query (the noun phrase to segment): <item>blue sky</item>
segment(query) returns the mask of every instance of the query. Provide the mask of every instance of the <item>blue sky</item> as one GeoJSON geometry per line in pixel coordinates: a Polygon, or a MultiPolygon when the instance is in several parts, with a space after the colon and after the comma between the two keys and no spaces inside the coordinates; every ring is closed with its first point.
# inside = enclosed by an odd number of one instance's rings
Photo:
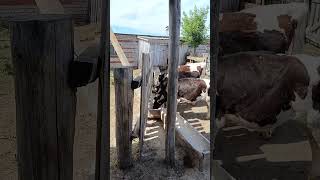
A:
{"type": "MultiPolygon", "coordinates": [[[[165,27],[169,25],[169,0],[111,0],[110,3],[111,7],[110,11],[111,27],[114,32],[121,33],[146,34],[149,35],[166,35],[165,27]]],[[[181,0],[181,17],[183,11],[188,12],[196,5],[198,7],[202,7],[209,6],[209,0],[181,0]]],[[[208,14],[207,25],[209,25],[209,16],[208,14]]]]}

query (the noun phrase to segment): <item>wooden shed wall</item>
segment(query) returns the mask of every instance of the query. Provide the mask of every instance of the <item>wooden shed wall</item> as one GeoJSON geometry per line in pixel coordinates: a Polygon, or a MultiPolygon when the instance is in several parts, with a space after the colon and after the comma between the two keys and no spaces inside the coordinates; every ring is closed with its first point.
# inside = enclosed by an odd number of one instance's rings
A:
{"type": "MultiPolygon", "coordinates": [[[[152,60],[153,66],[167,66],[168,62],[168,40],[162,40],[158,42],[150,42],[147,40],[139,39],[138,67],[141,68],[142,64],[142,53],[149,53],[150,55],[150,59],[152,60]]],[[[179,47],[179,65],[183,64],[185,61],[187,52],[192,51],[192,49],[186,45],[182,44],[179,47]]],[[[196,54],[201,57],[203,53],[208,53],[209,47],[208,45],[201,45],[196,48],[196,54]]]]}
{"type": "MultiPolygon", "coordinates": [[[[67,14],[71,14],[72,15],[74,19],[76,24],[87,24],[89,21],[89,1],[91,0],[72,0],[72,2],[70,3],[62,4],[65,9],[67,14]]],[[[22,4],[22,3],[15,5],[9,5],[9,3],[2,3],[4,2],[0,3],[0,18],[6,19],[6,18],[10,17],[27,15],[40,13],[39,12],[39,11],[35,4],[35,3],[22,4]]]]}
{"type": "Polygon", "coordinates": [[[240,0],[222,0],[220,6],[221,9],[220,9],[222,13],[229,12],[234,12],[239,10],[240,0]]]}
{"type": "MultiPolygon", "coordinates": [[[[115,33],[116,36],[120,45],[122,48],[130,64],[134,65],[132,66],[137,66],[138,64],[138,51],[139,53],[138,39],[136,35],[121,34],[115,33]]],[[[110,54],[111,55],[110,62],[111,62],[113,67],[120,67],[121,65],[120,59],[118,57],[115,52],[115,54],[114,55],[110,54]]],[[[112,47],[112,46],[113,45],[109,46],[112,47]]]]}

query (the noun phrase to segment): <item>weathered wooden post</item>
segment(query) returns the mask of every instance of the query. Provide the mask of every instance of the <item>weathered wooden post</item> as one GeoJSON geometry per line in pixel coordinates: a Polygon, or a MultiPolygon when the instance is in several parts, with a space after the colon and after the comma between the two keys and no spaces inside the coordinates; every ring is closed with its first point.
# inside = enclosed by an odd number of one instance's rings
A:
{"type": "Polygon", "coordinates": [[[133,109],[133,91],[131,87],[131,81],[132,83],[133,72],[132,68],[128,67],[123,67],[125,68],[120,68],[114,69],[115,96],[116,122],[116,140],[118,155],[118,159],[119,167],[123,169],[132,166],[132,152],[131,133],[132,129],[133,109]]]}
{"type": "Polygon", "coordinates": [[[73,179],[73,157],[74,127],[76,104],[75,88],[71,88],[68,83],[69,64],[73,59],[73,27],[71,17],[64,15],[40,15],[38,16],[15,18],[10,22],[11,38],[12,56],[15,69],[15,88],[16,110],[17,155],[19,180],[69,180],[73,179]]]}
{"type": "Polygon", "coordinates": [[[101,61],[101,67],[99,73],[98,96],[98,109],[97,122],[96,145],[96,159],[95,176],[95,180],[106,180],[110,178],[109,174],[110,166],[110,52],[110,15],[110,0],[103,0],[101,3],[101,26],[100,49],[99,57],[101,61]]]}
{"type": "Polygon", "coordinates": [[[150,58],[150,54],[147,54],[143,53],[142,56],[142,76],[141,89],[140,116],[140,122],[139,120],[140,126],[139,124],[140,129],[139,133],[140,133],[139,137],[139,141],[140,153],[139,152],[140,160],[143,156],[143,154],[144,148],[143,150],[144,141],[145,129],[147,118],[148,120],[149,101],[151,93],[152,76],[153,70],[153,66],[152,62],[150,58]]]}
{"type": "Polygon", "coordinates": [[[175,164],[175,125],[176,121],[177,103],[177,71],[179,60],[179,54],[180,32],[180,17],[181,13],[180,0],[169,0],[169,39],[170,37],[169,44],[169,62],[168,85],[167,109],[166,130],[166,159],[167,163],[173,167],[175,164]]]}
{"type": "MultiPolygon", "coordinates": [[[[217,74],[219,47],[219,26],[220,4],[220,0],[211,0],[210,3],[210,57],[210,87],[212,87],[213,91],[210,91],[210,129],[210,147],[211,153],[210,151],[211,156],[215,155],[214,154],[214,149],[215,139],[218,130],[216,126],[216,119],[215,115],[216,109],[216,102],[217,80],[217,74]]],[[[210,179],[214,179],[213,177],[214,173],[214,169],[210,167],[210,179]]],[[[214,157],[210,157],[210,164],[213,165],[214,163],[213,158],[214,157]]]]}

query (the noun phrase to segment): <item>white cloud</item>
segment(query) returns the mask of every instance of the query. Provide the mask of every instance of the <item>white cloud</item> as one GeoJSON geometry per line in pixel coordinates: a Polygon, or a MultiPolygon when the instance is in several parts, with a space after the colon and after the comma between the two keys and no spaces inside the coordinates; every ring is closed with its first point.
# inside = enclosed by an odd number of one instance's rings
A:
{"type": "MultiPolygon", "coordinates": [[[[110,12],[111,26],[117,26],[126,28],[135,29],[142,33],[149,34],[158,34],[165,35],[165,28],[169,23],[169,0],[110,0],[111,8],[110,12]]],[[[181,6],[182,12],[185,11],[187,12],[191,9],[196,5],[199,7],[209,6],[209,0],[181,0],[181,6]]]]}

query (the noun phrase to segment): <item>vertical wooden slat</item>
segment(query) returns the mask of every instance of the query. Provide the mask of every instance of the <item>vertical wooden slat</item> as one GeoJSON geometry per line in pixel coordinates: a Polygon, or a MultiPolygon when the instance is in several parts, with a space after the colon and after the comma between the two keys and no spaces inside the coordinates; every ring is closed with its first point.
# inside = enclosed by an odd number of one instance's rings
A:
{"type": "Polygon", "coordinates": [[[97,124],[96,147],[96,156],[95,179],[98,180],[106,180],[110,179],[109,175],[110,165],[110,107],[110,47],[110,13],[110,0],[103,0],[101,6],[101,26],[100,49],[100,54],[101,68],[99,77],[98,96],[98,105],[97,124]]]}
{"type": "Polygon", "coordinates": [[[140,114],[140,119],[139,124],[140,122],[139,128],[140,126],[139,143],[139,150],[140,148],[139,157],[141,158],[143,154],[144,148],[143,150],[144,138],[146,121],[148,110],[146,104],[148,99],[147,94],[147,87],[148,69],[150,62],[150,54],[147,54],[143,53],[142,56],[142,76],[141,91],[140,114]]]}
{"type": "MultiPolygon", "coordinates": [[[[220,0],[211,0],[210,3],[210,57],[210,86],[211,90],[209,95],[210,97],[210,151],[210,164],[214,163],[213,159],[214,151],[214,147],[215,139],[217,132],[215,112],[216,112],[216,102],[217,80],[217,73],[218,69],[217,67],[218,63],[219,43],[219,28],[220,0]]],[[[210,168],[210,179],[214,179],[213,174],[214,173],[213,168],[210,168]]]]}
{"type": "Polygon", "coordinates": [[[18,173],[19,180],[68,180],[73,178],[73,153],[74,127],[76,100],[75,89],[71,88],[68,83],[69,65],[73,58],[73,29],[71,17],[62,15],[40,15],[42,16],[25,17],[22,19],[13,20],[10,25],[12,54],[15,71],[15,84],[17,143],[18,173]]]}
{"type": "Polygon", "coordinates": [[[132,68],[119,68],[114,70],[115,93],[116,115],[116,140],[118,156],[118,161],[120,169],[124,169],[132,166],[132,157],[131,132],[132,128],[133,110],[133,90],[131,89],[132,75],[132,68]]]}
{"type": "Polygon", "coordinates": [[[140,122],[139,120],[140,126],[139,124],[140,129],[139,142],[140,152],[139,154],[141,159],[143,156],[143,150],[144,138],[146,122],[148,118],[148,114],[149,104],[148,104],[151,93],[151,87],[153,70],[152,65],[152,59],[150,58],[150,54],[143,53],[142,56],[142,78],[141,89],[140,116],[140,122]]]}
{"type": "Polygon", "coordinates": [[[308,23],[309,27],[312,27],[314,20],[315,13],[316,7],[317,6],[311,5],[311,11],[308,13],[310,13],[309,16],[309,22],[308,23]]]}
{"type": "Polygon", "coordinates": [[[169,63],[168,86],[167,108],[166,131],[166,161],[171,167],[175,166],[175,127],[177,107],[177,71],[179,60],[180,28],[181,6],[180,0],[169,0],[169,39],[170,37],[169,44],[169,63]]]}
{"type": "Polygon", "coordinates": [[[106,1],[104,0],[90,0],[90,23],[97,23],[101,21],[102,5],[102,1],[106,1]]]}

